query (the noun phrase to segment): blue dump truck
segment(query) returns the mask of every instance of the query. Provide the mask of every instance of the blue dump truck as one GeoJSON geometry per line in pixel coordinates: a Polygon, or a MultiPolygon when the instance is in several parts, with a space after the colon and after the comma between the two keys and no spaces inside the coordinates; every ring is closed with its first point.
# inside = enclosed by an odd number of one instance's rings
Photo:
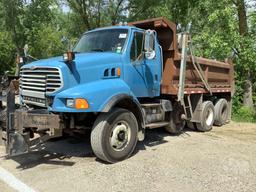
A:
{"type": "Polygon", "coordinates": [[[7,117],[2,124],[2,138],[5,142],[7,154],[11,156],[21,154],[29,151],[39,144],[51,138],[60,137],[65,133],[77,133],[90,132],[91,144],[94,154],[101,160],[112,163],[126,159],[132,154],[138,141],[142,141],[145,136],[145,130],[163,127],[170,133],[180,134],[185,125],[199,131],[211,131],[213,124],[220,126],[230,121],[232,95],[234,88],[234,74],[232,62],[228,59],[224,62],[216,61],[194,56],[191,38],[188,32],[176,34],[176,25],[163,17],[130,23],[125,26],[115,26],[97,29],[84,33],[72,51],[67,52],[61,57],[50,58],[29,63],[21,67],[19,81],[20,106],[16,108],[14,102],[15,88],[11,84],[8,90],[6,107],[4,111],[7,117]]]}

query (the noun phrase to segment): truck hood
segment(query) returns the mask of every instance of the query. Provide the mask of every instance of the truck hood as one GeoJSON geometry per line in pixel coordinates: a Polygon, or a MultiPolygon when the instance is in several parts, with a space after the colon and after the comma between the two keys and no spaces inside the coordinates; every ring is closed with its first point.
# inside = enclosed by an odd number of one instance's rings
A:
{"type": "Polygon", "coordinates": [[[105,69],[116,67],[121,65],[121,55],[117,53],[101,52],[95,52],[91,53],[79,53],[75,54],[75,59],[72,63],[68,64],[64,62],[62,57],[57,57],[36,61],[29,64],[24,65],[22,68],[50,67],[59,68],[62,74],[64,85],[60,91],[82,84],[99,80],[103,78],[104,73],[105,69]]]}
{"type": "MultiPolygon", "coordinates": [[[[82,68],[90,66],[91,67],[94,65],[99,65],[109,63],[113,63],[120,62],[120,54],[107,52],[100,53],[98,52],[92,52],[88,53],[76,53],[75,55],[75,59],[73,64],[74,66],[79,68],[82,67],[82,68]]],[[[38,61],[32,62],[23,66],[23,67],[27,68],[39,66],[37,67],[57,67],[61,68],[63,67],[67,67],[67,65],[63,60],[63,58],[59,56],[60,57],[56,57],[45,59],[43,59],[38,61]]]]}

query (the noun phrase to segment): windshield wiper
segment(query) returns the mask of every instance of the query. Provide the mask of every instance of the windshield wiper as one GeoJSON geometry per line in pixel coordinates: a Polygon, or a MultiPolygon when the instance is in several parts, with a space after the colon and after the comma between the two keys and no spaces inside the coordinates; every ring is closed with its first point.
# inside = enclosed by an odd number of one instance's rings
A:
{"type": "Polygon", "coordinates": [[[89,51],[98,52],[104,52],[104,50],[102,49],[93,49],[89,51]]]}

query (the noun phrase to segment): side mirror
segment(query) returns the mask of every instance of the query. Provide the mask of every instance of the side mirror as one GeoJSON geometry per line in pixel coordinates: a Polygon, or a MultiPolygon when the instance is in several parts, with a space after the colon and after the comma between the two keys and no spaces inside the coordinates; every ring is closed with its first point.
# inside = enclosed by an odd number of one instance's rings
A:
{"type": "Polygon", "coordinates": [[[146,59],[149,59],[150,60],[155,58],[156,54],[154,49],[155,43],[155,35],[154,31],[150,30],[148,30],[145,32],[144,45],[144,50],[146,59]]]}

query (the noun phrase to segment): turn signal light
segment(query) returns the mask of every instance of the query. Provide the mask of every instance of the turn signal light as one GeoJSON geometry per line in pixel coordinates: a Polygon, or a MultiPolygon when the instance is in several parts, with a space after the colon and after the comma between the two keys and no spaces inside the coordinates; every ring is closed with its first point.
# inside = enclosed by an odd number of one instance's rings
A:
{"type": "Polygon", "coordinates": [[[88,104],[87,100],[83,99],[76,99],[75,102],[75,108],[78,109],[88,109],[89,108],[89,104],[88,104]]]}

